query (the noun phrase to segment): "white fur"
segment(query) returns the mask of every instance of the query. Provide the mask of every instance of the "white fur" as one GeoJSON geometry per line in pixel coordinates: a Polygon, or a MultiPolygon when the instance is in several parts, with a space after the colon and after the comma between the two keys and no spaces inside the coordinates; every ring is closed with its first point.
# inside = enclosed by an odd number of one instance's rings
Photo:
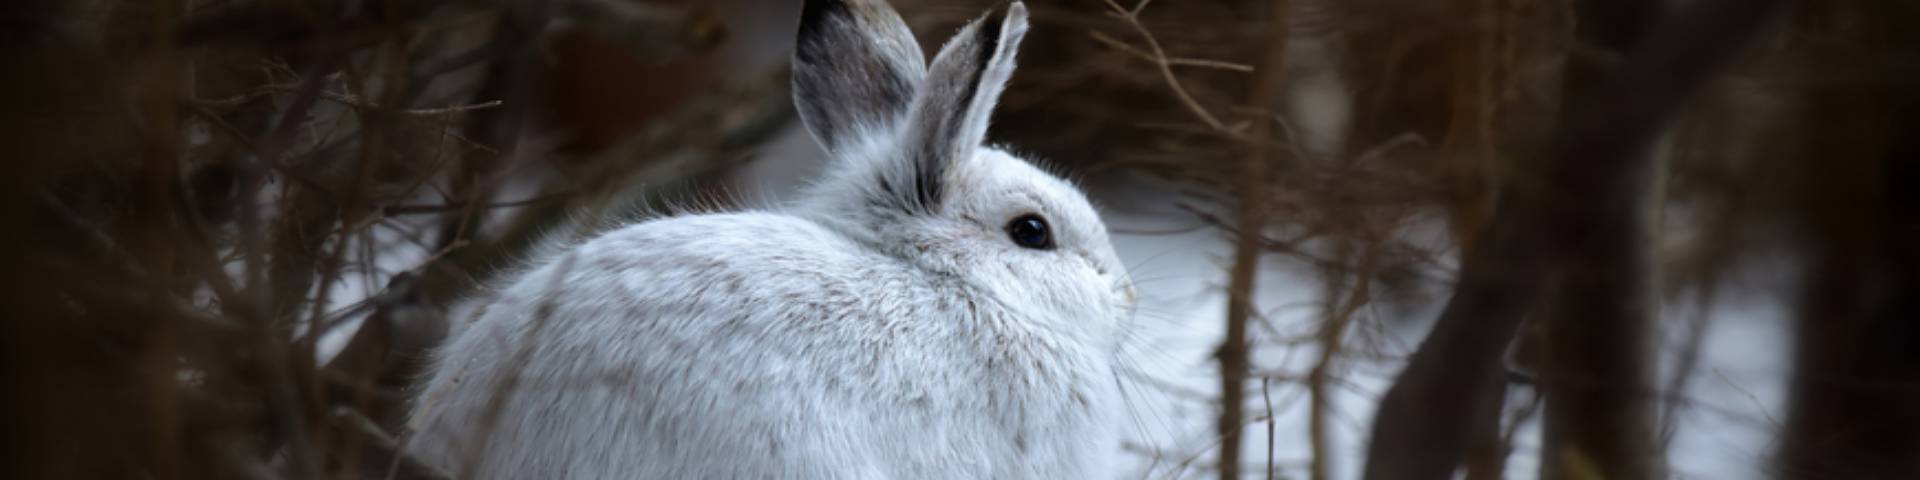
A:
{"type": "Polygon", "coordinates": [[[932,211],[905,215],[886,204],[874,183],[903,149],[897,127],[837,133],[859,139],[801,200],[783,209],[661,218],[628,226],[571,247],[513,279],[441,350],[415,412],[413,454],[470,478],[531,479],[568,478],[1100,478],[1107,475],[1106,455],[1114,445],[1112,357],[1134,294],[1097,215],[1076,188],[999,149],[973,148],[944,171],[945,193],[932,211]],[[1003,226],[1014,217],[1032,213],[1050,221],[1057,246],[1051,250],[1024,249],[1009,240],[1003,226]]]}

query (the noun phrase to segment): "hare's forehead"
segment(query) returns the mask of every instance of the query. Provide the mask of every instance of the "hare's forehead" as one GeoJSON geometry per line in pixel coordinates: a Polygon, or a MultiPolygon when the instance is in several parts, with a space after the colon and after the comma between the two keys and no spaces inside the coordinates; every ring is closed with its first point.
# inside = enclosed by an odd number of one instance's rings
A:
{"type": "Polygon", "coordinates": [[[994,148],[982,148],[965,176],[972,177],[966,182],[981,186],[980,190],[967,197],[973,202],[977,202],[972,210],[984,210],[1002,213],[1040,213],[1055,217],[1058,228],[1085,229],[1090,233],[1103,232],[1096,212],[1078,188],[1069,182],[1034,166],[1031,162],[994,148]]]}

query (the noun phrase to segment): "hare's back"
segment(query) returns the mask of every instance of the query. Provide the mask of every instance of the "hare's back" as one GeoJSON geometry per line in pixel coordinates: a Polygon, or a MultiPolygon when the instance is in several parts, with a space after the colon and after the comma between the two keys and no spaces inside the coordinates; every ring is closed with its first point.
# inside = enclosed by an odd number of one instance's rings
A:
{"type": "MultiPolygon", "coordinates": [[[[444,349],[423,401],[442,403],[422,409],[423,441],[470,445],[480,430],[490,431],[494,444],[477,457],[503,477],[598,476],[574,470],[590,465],[628,477],[737,477],[817,469],[823,475],[869,470],[867,448],[870,402],[885,400],[888,378],[908,378],[888,356],[922,356],[910,344],[874,349],[891,328],[864,291],[877,282],[905,288],[909,278],[839,235],[801,219],[767,212],[660,219],[616,230],[563,253],[502,290],[483,315],[444,349]],[[487,403],[503,387],[513,391],[501,408],[487,403]],[[485,411],[502,408],[497,421],[488,419],[485,411]]],[[[463,445],[437,453],[444,458],[468,456],[463,445]]]]}

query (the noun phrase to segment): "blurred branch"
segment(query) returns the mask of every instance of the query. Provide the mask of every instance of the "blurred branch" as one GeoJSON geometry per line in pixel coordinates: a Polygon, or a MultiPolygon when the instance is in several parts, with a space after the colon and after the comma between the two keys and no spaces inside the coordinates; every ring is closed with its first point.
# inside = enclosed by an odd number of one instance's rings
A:
{"type": "Polygon", "coordinates": [[[555,29],[578,28],[626,48],[628,52],[643,61],[658,62],[709,49],[724,41],[726,34],[718,17],[712,12],[704,9],[622,0],[562,0],[557,11],[555,29]]]}
{"type": "MultiPolygon", "coordinates": [[[[1272,137],[1274,120],[1256,116],[1246,155],[1239,167],[1240,183],[1234,192],[1237,200],[1235,225],[1238,229],[1228,289],[1225,335],[1219,350],[1221,410],[1216,430],[1222,439],[1218,458],[1219,476],[1224,480],[1240,479],[1245,383],[1251,367],[1247,326],[1253,316],[1255,283],[1265,239],[1266,209],[1263,200],[1267,197],[1270,157],[1267,139],[1272,137]]],[[[1287,0],[1272,0],[1267,8],[1274,21],[1248,102],[1253,109],[1267,109],[1276,103],[1285,76],[1288,5],[1287,0]]],[[[1123,16],[1144,35],[1148,35],[1133,17],[1148,3],[1144,0],[1134,9],[1123,16]]],[[[1202,110],[1196,110],[1211,125],[1220,130],[1220,123],[1202,110]]],[[[1155,41],[1148,40],[1157,58],[1166,58],[1155,41]]],[[[1110,7],[1118,9],[1118,5],[1109,2],[1110,7]]]]}
{"type": "MultiPolygon", "coordinates": [[[[1174,62],[1166,53],[1157,38],[1139,20],[1140,13],[1152,0],[1142,0],[1132,9],[1124,8],[1113,0],[1104,0],[1112,15],[1119,18],[1140,36],[1147,45],[1146,53],[1136,48],[1126,47],[1126,51],[1146,54],[1146,58],[1155,64],[1163,79],[1174,94],[1193,114],[1213,130],[1221,132],[1232,132],[1237,129],[1231,129],[1197,101],[1171,69],[1174,62]]],[[[1274,31],[1285,31],[1284,23],[1273,25],[1274,31]]],[[[1258,104],[1256,108],[1265,108],[1267,104],[1258,104]]]]}
{"type": "Polygon", "coordinates": [[[1093,31],[1088,33],[1090,38],[1101,43],[1128,53],[1141,59],[1158,64],[1164,63],[1170,66],[1200,67],[1250,73],[1256,71],[1253,66],[1218,60],[1172,57],[1174,58],[1159,57],[1151,53],[1128,44],[1102,32],[1093,31]]]}
{"type": "MultiPolygon", "coordinates": [[[[742,89],[721,92],[691,101],[684,109],[655,121],[628,140],[591,159],[568,176],[584,183],[554,186],[562,192],[539,195],[533,200],[472,207],[485,211],[503,207],[520,208],[502,226],[499,234],[435,258],[394,279],[380,299],[373,302],[375,310],[327,367],[347,387],[375,390],[368,412],[400,412],[406,387],[416,378],[427,350],[439,343],[447,328],[440,306],[461,297],[512,260],[524,258],[540,240],[570,220],[587,229],[599,224],[568,213],[623,208],[623,194],[639,194],[658,199],[684,197],[690,181],[721,173],[753,158],[748,153],[794,119],[784,71],[742,89]]],[[[390,428],[398,426],[399,417],[378,417],[390,428]]]]}
{"type": "MultiPolygon", "coordinates": [[[[1308,422],[1308,438],[1314,455],[1310,468],[1310,479],[1325,480],[1331,477],[1331,465],[1335,463],[1333,447],[1328,423],[1331,412],[1333,396],[1329,382],[1341,353],[1348,328],[1352,325],[1358,312],[1371,301],[1373,281],[1382,249],[1381,240],[1363,239],[1357,255],[1341,254],[1342,259],[1357,256],[1357,262],[1351,270],[1345,268],[1324,272],[1328,284],[1326,301],[1328,309],[1317,336],[1319,354],[1307,378],[1307,386],[1311,400],[1308,422]],[[1339,294],[1343,289],[1349,291],[1343,302],[1339,294]],[[1349,280],[1355,285],[1349,286],[1343,285],[1349,280]]],[[[1342,250],[1352,250],[1350,246],[1342,245],[1342,250]]]]}
{"type": "Polygon", "coordinates": [[[381,425],[352,408],[338,407],[331,410],[331,420],[336,427],[366,440],[371,447],[393,453],[400,464],[401,471],[406,472],[404,476],[397,475],[393,477],[411,480],[441,480],[455,478],[448,473],[434,466],[422,462],[400,451],[401,441],[389,435],[381,425]]]}
{"type": "Polygon", "coordinates": [[[748,150],[792,118],[784,91],[767,87],[700,107],[705,112],[661,119],[647,143],[594,163],[602,176],[515,200],[494,199],[490,192],[443,192],[464,178],[497,185],[496,171],[454,173],[458,156],[492,160],[524,136],[524,113],[541,107],[525,77],[540,70],[539,41],[556,29],[577,28],[606,36],[644,60],[665,61],[715,46],[722,32],[709,12],[604,0],[553,3],[531,0],[257,2],[105,1],[35,2],[30,17],[0,19],[25,31],[4,33],[7,105],[0,119],[23,160],[9,173],[0,215],[12,233],[4,250],[25,254],[7,281],[9,321],[4,370],[21,393],[8,440],[34,439],[29,457],[0,467],[20,478],[344,478],[396,465],[413,478],[445,478],[398,453],[390,422],[402,416],[413,367],[447,328],[442,307],[488,270],[507,263],[564,214],[642,183],[672,183],[741,164],[748,150]],[[420,230],[456,212],[488,213],[518,208],[507,243],[470,241],[477,221],[441,238],[420,230]],[[321,339],[336,324],[363,316],[364,326],[326,369],[314,364],[321,339]],[[432,269],[387,276],[415,245],[432,269]],[[370,298],[343,298],[384,283],[388,289],[370,298]],[[475,96],[475,83],[497,87],[475,96]]]}

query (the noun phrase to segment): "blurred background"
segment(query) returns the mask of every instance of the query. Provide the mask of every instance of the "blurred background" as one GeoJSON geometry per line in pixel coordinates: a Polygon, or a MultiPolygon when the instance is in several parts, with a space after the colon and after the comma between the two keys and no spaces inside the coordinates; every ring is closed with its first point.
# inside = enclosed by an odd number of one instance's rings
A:
{"type": "MultiPolygon", "coordinates": [[[[1124,478],[1920,478],[1920,136],[1920,3],[1903,0],[1029,0],[1034,25],[989,136],[1080,180],[1099,206],[1144,299],[1120,354],[1124,439],[1110,450],[1124,478]]],[[[406,456],[405,412],[421,356],[468,316],[462,301],[531,256],[544,237],[587,234],[598,224],[692,208],[752,208],[784,200],[828,163],[795,119],[786,71],[800,0],[13,0],[0,16],[0,143],[12,159],[0,180],[0,319],[0,478],[445,478],[406,456]]],[[[996,1],[893,0],[929,50],[996,1]]]]}

